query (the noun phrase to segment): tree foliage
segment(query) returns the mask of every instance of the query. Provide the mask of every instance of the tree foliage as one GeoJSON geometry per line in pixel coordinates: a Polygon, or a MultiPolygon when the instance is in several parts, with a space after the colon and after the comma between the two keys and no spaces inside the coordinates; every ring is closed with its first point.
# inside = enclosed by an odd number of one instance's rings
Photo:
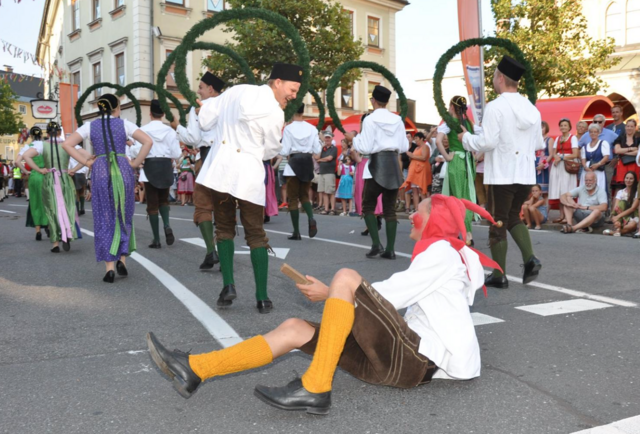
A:
{"type": "MultiPolygon", "coordinates": [[[[360,40],[354,41],[349,17],[340,4],[332,0],[226,0],[230,8],[259,7],[276,12],[284,16],[297,28],[307,45],[312,60],[311,87],[318,91],[326,89],[328,79],[338,66],[344,62],[359,59],[364,51],[364,45],[360,40]]],[[[267,77],[274,62],[297,63],[297,57],[292,48],[291,43],[277,27],[259,20],[252,21],[230,21],[224,32],[231,34],[232,45],[234,50],[243,57],[256,72],[256,78],[267,77]]],[[[214,53],[203,61],[205,66],[229,82],[243,74],[236,62],[230,62],[227,56],[218,53],[214,53]]],[[[342,78],[342,84],[346,85],[359,79],[361,74],[359,70],[352,70],[342,78]]]]}
{"type": "Polygon", "coordinates": [[[18,134],[24,126],[21,115],[16,111],[14,103],[18,100],[16,93],[10,87],[9,83],[0,80],[0,135],[18,134]]]}
{"type": "MultiPolygon", "coordinates": [[[[616,50],[613,38],[595,39],[589,36],[587,29],[587,21],[582,12],[582,0],[517,0],[491,0],[494,17],[497,24],[496,37],[509,39],[518,45],[532,65],[535,80],[540,96],[553,97],[564,97],[596,94],[605,88],[605,82],[595,74],[600,71],[606,70],[617,64],[619,59],[608,57],[616,50]]],[[[499,47],[484,49],[485,61],[490,63],[486,76],[487,89],[493,89],[492,82],[493,73],[501,56],[506,53],[499,47]]]]}

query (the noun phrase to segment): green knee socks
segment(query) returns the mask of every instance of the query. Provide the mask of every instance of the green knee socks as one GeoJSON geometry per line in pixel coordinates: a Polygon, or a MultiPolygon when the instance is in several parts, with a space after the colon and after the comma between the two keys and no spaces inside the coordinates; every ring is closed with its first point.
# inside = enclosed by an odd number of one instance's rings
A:
{"type": "MultiPolygon", "coordinates": [[[[207,254],[213,252],[214,248],[213,239],[214,241],[213,230],[213,223],[210,221],[202,221],[198,226],[200,230],[204,240],[207,250],[207,254]]],[[[231,243],[233,246],[233,242],[231,239],[231,243]]]]}
{"type": "MultiPolygon", "coordinates": [[[[507,240],[502,240],[492,245],[490,248],[493,260],[498,263],[498,264],[506,274],[506,264],[507,248],[508,244],[507,240]]],[[[497,277],[502,277],[504,273],[494,269],[492,274],[497,277]]]]}
{"type": "Polygon", "coordinates": [[[267,291],[268,265],[268,255],[266,247],[251,249],[251,261],[253,266],[256,289],[256,300],[265,300],[268,298],[267,291]]]}
{"type": "Polygon", "coordinates": [[[153,242],[155,243],[159,243],[160,241],[159,228],[159,216],[156,214],[152,215],[149,215],[149,220],[151,225],[153,236],[153,242]]]}
{"type": "Polygon", "coordinates": [[[295,209],[297,210],[293,210],[289,211],[291,219],[293,226],[294,234],[298,234],[300,233],[299,228],[299,210],[295,209]]]}
{"type": "Polygon", "coordinates": [[[376,246],[380,244],[378,229],[377,219],[375,215],[371,214],[369,215],[365,215],[364,219],[370,236],[372,240],[372,245],[376,246]]]}
{"type": "Polygon", "coordinates": [[[219,240],[217,244],[220,261],[221,270],[223,275],[223,285],[226,286],[234,283],[233,262],[233,258],[235,249],[234,240],[219,240]]]}
{"type": "Polygon", "coordinates": [[[524,224],[519,224],[511,228],[510,233],[516,243],[521,251],[522,257],[525,263],[529,260],[534,256],[532,244],[530,236],[529,231],[524,224]]]}
{"type": "Polygon", "coordinates": [[[306,202],[302,203],[302,206],[307,215],[309,219],[312,219],[313,217],[313,210],[312,206],[310,202],[306,202]]]}
{"type": "Polygon", "coordinates": [[[162,206],[159,208],[159,212],[162,218],[164,228],[166,228],[170,226],[169,215],[169,206],[162,206]]]}
{"type": "Polygon", "coordinates": [[[387,239],[386,252],[393,252],[394,250],[396,235],[398,223],[396,219],[393,221],[385,221],[385,226],[387,239]]]}

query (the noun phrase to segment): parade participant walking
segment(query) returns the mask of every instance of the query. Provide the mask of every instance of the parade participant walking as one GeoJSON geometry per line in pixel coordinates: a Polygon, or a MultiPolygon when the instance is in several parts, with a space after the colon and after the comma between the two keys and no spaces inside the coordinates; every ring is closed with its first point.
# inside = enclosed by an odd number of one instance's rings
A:
{"type": "MultiPolygon", "coordinates": [[[[173,183],[173,170],[172,161],[182,155],[176,132],[170,127],[162,122],[164,113],[158,100],[153,99],[150,105],[150,113],[151,121],[140,129],[153,139],[153,145],[144,162],[144,170],[140,176],[140,181],[144,182],[146,194],[147,213],[153,234],[153,241],[148,248],[161,248],[159,228],[159,213],[162,219],[167,246],[172,245],[176,239],[170,225],[169,189],[173,183]]],[[[138,154],[142,148],[142,144],[136,142],[130,153],[134,159],[138,154]]]]}
{"type": "Polygon", "coordinates": [[[485,285],[500,288],[508,288],[508,282],[505,275],[508,244],[506,234],[508,230],[521,251],[524,264],[523,284],[537,279],[541,264],[534,254],[529,232],[519,216],[523,203],[527,200],[532,186],[536,182],[535,159],[535,152],[544,148],[540,113],[529,100],[518,94],[518,82],[526,70],[520,63],[508,56],[503,56],[494,74],[493,81],[494,88],[499,97],[487,105],[482,124],[483,131],[477,136],[463,130],[458,136],[467,151],[485,152],[485,182],[489,187],[488,210],[496,220],[504,222],[503,226],[491,228],[489,237],[492,256],[504,271],[494,270],[487,278],[485,285]]]}
{"type": "Polygon", "coordinates": [[[396,259],[394,248],[398,222],[395,208],[399,189],[403,182],[399,161],[399,154],[406,152],[409,146],[405,133],[404,121],[397,115],[390,112],[386,107],[391,95],[391,90],[379,85],[374,88],[371,100],[374,111],[363,121],[361,133],[357,136],[352,131],[345,134],[346,141],[353,142],[354,149],[362,154],[370,155],[364,174],[365,184],[363,198],[363,210],[365,222],[372,240],[372,249],[366,254],[366,258],[373,258],[379,255],[386,259],[396,259]],[[380,243],[377,220],[374,213],[378,197],[382,193],[383,212],[387,239],[386,250],[380,243]]]}
{"type": "MultiPolygon", "coordinates": [[[[29,173],[30,197],[27,210],[26,227],[30,227],[35,228],[36,232],[35,240],[40,241],[42,238],[41,228],[45,228],[48,233],[48,220],[42,198],[42,190],[44,175],[33,168],[29,173]]],[[[35,126],[30,129],[29,134],[33,140],[21,150],[15,162],[19,165],[26,151],[32,148],[37,148],[37,155],[31,158],[40,170],[46,166],[42,155],[43,149],[42,137],[43,133],[40,127],[35,126]]]]}
{"type": "Polygon", "coordinates": [[[81,237],[75,205],[75,190],[73,179],[68,175],[69,155],[57,141],[61,131],[60,125],[52,121],[47,126],[48,141],[29,149],[23,154],[23,158],[32,169],[44,175],[42,183],[42,201],[48,221],[50,239],[53,244],[52,253],[60,253],[59,244],[62,240],[63,251],[69,251],[71,241],[81,237]],[[42,155],[44,162],[44,167],[40,168],[32,158],[42,155]]]}
{"type": "Polygon", "coordinates": [[[115,277],[115,270],[121,276],[128,276],[125,257],[136,250],[133,216],[135,209],[135,197],[134,190],[136,181],[133,168],[139,167],[146,157],[153,143],[151,138],[134,124],[119,118],[121,110],[119,98],[112,94],[103,94],[97,101],[100,118],[83,125],[63,143],[63,148],[75,159],[92,169],[91,182],[92,206],[95,235],[95,245],[96,261],[105,261],[106,273],[102,281],[113,284],[115,277]],[[142,144],[142,149],[131,163],[125,154],[127,137],[131,137],[142,144]],[[83,149],[78,149],[74,147],[89,137],[96,155],[93,156],[83,149]]]}
{"type": "Polygon", "coordinates": [[[410,388],[428,383],[433,379],[470,380],[479,376],[481,368],[480,350],[469,308],[484,279],[483,266],[498,267],[495,263],[460,240],[459,234],[465,235],[464,216],[467,207],[493,221],[488,213],[475,204],[452,197],[437,195],[421,202],[417,212],[410,217],[412,225],[410,238],[416,241],[411,264],[408,269],[394,274],[387,280],[370,284],[354,270],[344,269],[338,272],[329,286],[310,276],[311,285],[298,285],[299,290],[312,302],[326,302],[320,324],[292,318],[265,335],[254,337],[229,348],[204,354],[192,355],[178,350],[168,351],[151,332],[146,336],[150,354],[157,367],[172,379],[175,388],[186,399],[207,379],[260,367],[297,348],[314,358],[303,376],[282,387],[256,386],[254,395],[268,404],[283,410],[298,410],[324,415],[330,411],[333,377],[338,366],[360,380],[373,384],[404,388],[410,388]],[[406,312],[404,319],[397,311],[405,308],[406,312]]]}
{"type": "Polygon", "coordinates": [[[12,170],[13,174],[13,186],[14,196],[18,197],[18,198],[22,197],[22,191],[23,183],[22,176],[23,178],[22,169],[16,164],[13,168],[12,170]]]}
{"type": "Polygon", "coordinates": [[[277,156],[282,148],[281,141],[284,119],[284,109],[289,101],[295,99],[302,80],[302,68],[294,64],[275,63],[266,86],[236,85],[217,98],[202,103],[198,118],[201,128],[206,131],[215,129],[219,142],[203,165],[197,182],[211,189],[214,200],[214,215],[216,223],[216,235],[224,286],[216,304],[222,307],[230,306],[237,296],[233,272],[234,240],[236,229],[236,208],[240,208],[240,215],[250,253],[255,278],[257,306],[260,313],[269,313],[273,306],[267,295],[268,257],[268,240],[264,231],[265,175],[263,161],[277,156]]]}
{"type": "MultiPolygon", "coordinates": [[[[199,227],[206,246],[206,255],[199,268],[202,270],[211,269],[220,261],[216,251],[213,224],[214,201],[212,191],[203,185],[195,183],[194,187],[193,198],[195,208],[193,218],[195,224],[199,227]]],[[[186,128],[178,124],[178,120],[174,119],[171,125],[177,132],[179,141],[199,150],[199,158],[196,162],[195,169],[195,176],[197,177],[212,147],[218,144],[215,130],[204,131],[200,127],[196,110],[193,106],[189,114],[188,123],[186,128]]],[[[202,76],[197,92],[201,102],[205,102],[220,95],[225,85],[223,81],[208,71],[202,76]]]]}
{"type": "Polygon", "coordinates": [[[288,158],[288,162],[284,169],[283,175],[286,180],[286,195],[288,202],[288,208],[294,231],[288,240],[302,240],[299,228],[299,203],[308,217],[308,234],[311,239],[317,234],[317,223],[313,216],[313,208],[309,198],[309,191],[314,175],[314,168],[313,155],[320,155],[322,148],[317,129],[303,119],[304,103],[294,115],[292,123],[286,126],[283,132],[281,155],[288,158]]]}
{"type": "MultiPolygon", "coordinates": [[[[73,177],[76,191],[76,206],[79,215],[85,215],[85,199],[87,188],[87,178],[89,174],[89,168],[80,163],[73,158],[70,158],[69,169],[69,175],[73,177]]],[[[83,149],[82,145],[77,145],[75,149],[83,149]]]]}

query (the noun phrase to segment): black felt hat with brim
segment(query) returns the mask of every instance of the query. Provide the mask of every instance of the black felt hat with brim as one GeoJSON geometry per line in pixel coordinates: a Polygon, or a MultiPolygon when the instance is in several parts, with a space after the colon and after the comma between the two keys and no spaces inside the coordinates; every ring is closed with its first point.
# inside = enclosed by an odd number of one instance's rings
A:
{"type": "Polygon", "coordinates": [[[225,86],[225,82],[217,77],[213,74],[208,71],[202,76],[201,81],[210,86],[219,93],[221,93],[225,86]]]}
{"type": "Polygon", "coordinates": [[[295,64],[281,63],[274,63],[269,80],[278,79],[286,81],[291,81],[295,82],[300,83],[302,82],[303,70],[300,66],[295,64]]]}
{"type": "Polygon", "coordinates": [[[151,102],[150,107],[151,113],[157,116],[162,116],[165,114],[164,113],[160,105],[160,103],[157,99],[153,99],[151,102]]]}
{"type": "Polygon", "coordinates": [[[504,75],[510,79],[514,81],[519,81],[523,75],[526,69],[523,65],[514,59],[506,55],[502,59],[498,65],[498,70],[504,75]]]}
{"type": "Polygon", "coordinates": [[[373,100],[374,99],[382,103],[387,103],[389,100],[391,95],[391,91],[385,87],[384,86],[376,85],[372,93],[373,100]]]}

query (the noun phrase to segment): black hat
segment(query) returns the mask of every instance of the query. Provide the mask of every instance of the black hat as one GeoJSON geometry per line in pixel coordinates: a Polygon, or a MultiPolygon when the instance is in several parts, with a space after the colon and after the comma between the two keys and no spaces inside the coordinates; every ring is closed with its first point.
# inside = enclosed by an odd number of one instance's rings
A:
{"type": "Polygon", "coordinates": [[[36,126],[34,126],[30,129],[29,134],[32,136],[37,137],[42,135],[42,131],[40,127],[36,126]]]}
{"type": "Polygon", "coordinates": [[[157,116],[162,116],[165,114],[164,113],[160,105],[160,103],[157,99],[153,99],[151,102],[150,107],[151,113],[157,116]]]}
{"type": "Polygon", "coordinates": [[[302,66],[301,68],[299,65],[294,64],[280,63],[274,63],[269,80],[275,79],[279,79],[287,81],[291,81],[301,83],[303,74],[302,66]]]}
{"type": "Polygon", "coordinates": [[[381,103],[387,103],[389,100],[391,95],[391,91],[388,89],[382,86],[378,85],[376,85],[373,91],[372,96],[375,100],[381,103]]]}
{"type": "Polygon", "coordinates": [[[50,135],[57,136],[61,129],[60,125],[56,122],[54,121],[50,121],[47,126],[47,133],[50,135]]]}
{"type": "Polygon", "coordinates": [[[220,79],[213,74],[208,71],[202,76],[201,81],[208,85],[212,86],[214,90],[215,90],[219,93],[223,92],[222,91],[225,86],[225,82],[220,79]]]}
{"type": "Polygon", "coordinates": [[[305,105],[303,104],[301,104],[296,113],[298,114],[302,114],[304,113],[305,105]]]}
{"type": "Polygon", "coordinates": [[[507,77],[516,82],[520,80],[525,71],[525,67],[520,63],[514,59],[506,55],[505,55],[500,62],[497,67],[499,71],[507,77]]]}
{"type": "Polygon", "coordinates": [[[113,94],[108,93],[101,95],[97,102],[98,108],[100,113],[110,113],[119,107],[120,99],[113,94]]]}

